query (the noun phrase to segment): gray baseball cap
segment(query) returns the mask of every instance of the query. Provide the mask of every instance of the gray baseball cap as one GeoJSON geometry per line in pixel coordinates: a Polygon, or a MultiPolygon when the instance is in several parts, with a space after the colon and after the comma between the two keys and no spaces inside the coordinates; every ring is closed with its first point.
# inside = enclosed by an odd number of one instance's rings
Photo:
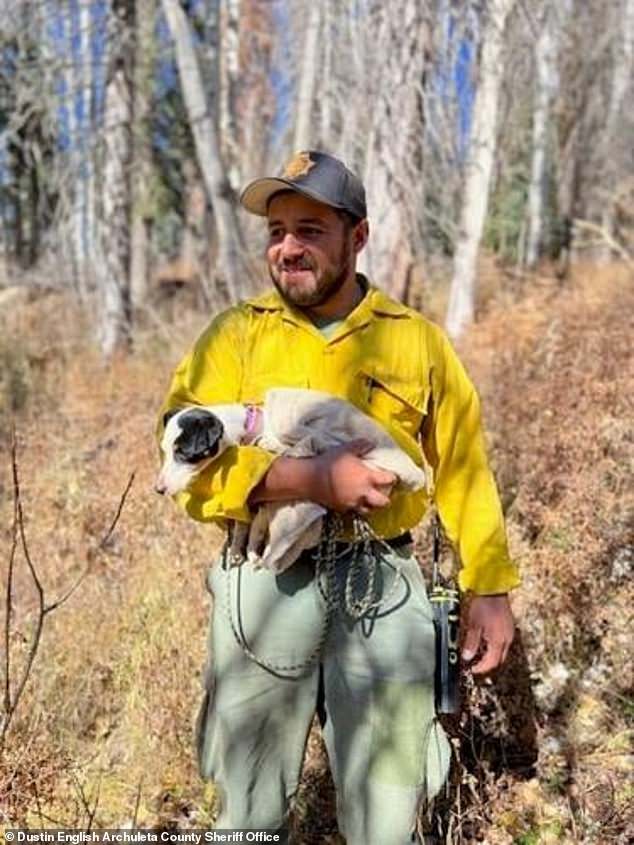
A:
{"type": "Polygon", "coordinates": [[[337,209],[345,210],[355,217],[361,219],[367,216],[365,189],[360,179],[356,176],[338,159],[326,153],[311,150],[296,153],[287,164],[279,176],[259,178],[249,183],[241,192],[240,201],[245,209],[257,215],[266,216],[269,203],[274,194],[284,190],[292,190],[337,209]]]}

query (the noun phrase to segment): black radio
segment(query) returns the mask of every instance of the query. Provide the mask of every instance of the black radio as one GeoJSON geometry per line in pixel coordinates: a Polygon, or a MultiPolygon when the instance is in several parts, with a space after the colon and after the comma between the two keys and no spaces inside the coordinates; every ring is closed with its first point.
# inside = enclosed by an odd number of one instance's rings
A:
{"type": "Polygon", "coordinates": [[[434,586],[431,591],[430,600],[433,611],[436,648],[435,681],[435,701],[437,714],[456,714],[460,708],[460,670],[459,637],[460,603],[458,590],[441,586],[434,586]]]}
{"type": "Polygon", "coordinates": [[[429,596],[432,608],[435,632],[436,659],[435,668],[435,702],[436,712],[440,714],[454,714],[460,711],[460,665],[459,644],[460,598],[458,590],[452,587],[441,584],[439,572],[440,547],[441,539],[440,521],[436,513],[433,525],[432,588],[429,596]]]}

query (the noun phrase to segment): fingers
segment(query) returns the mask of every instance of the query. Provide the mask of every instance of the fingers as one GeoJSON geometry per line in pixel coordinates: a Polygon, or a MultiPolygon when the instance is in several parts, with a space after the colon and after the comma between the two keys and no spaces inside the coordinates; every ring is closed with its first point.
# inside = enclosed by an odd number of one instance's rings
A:
{"type": "Polygon", "coordinates": [[[504,649],[502,644],[497,643],[495,644],[487,644],[486,649],[480,660],[470,668],[474,675],[485,674],[494,670],[503,662],[503,653],[504,649]]]}
{"type": "Polygon", "coordinates": [[[324,455],[325,467],[330,479],[330,494],[321,500],[323,504],[335,510],[342,511],[353,510],[364,515],[370,514],[373,510],[386,507],[390,502],[391,487],[397,479],[393,473],[368,466],[362,459],[365,454],[376,447],[368,438],[359,438],[329,450],[329,456],[324,455]]]}
{"type": "Polygon", "coordinates": [[[482,627],[473,626],[468,629],[462,652],[462,660],[467,663],[472,661],[482,646],[484,646],[484,651],[479,660],[470,667],[473,674],[478,675],[490,672],[497,668],[505,661],[511,642],[507,639],[488,641],[482,627]]]}
{"type": "Polygon", "coordinates": [[[381,508],[386,506],[390,503],[389,496],[377,489],[372,489],[365,495],[363,504],[371,508],[381,508]]]}
{"type": "Polygon", "coordinates": [[[366,516],[370,514],[375,510],[381,508],[386,507],[390,501],[389,496],[377,489],[371,489],[366,493],[361,501],[355,510],[362,515],[366,516]]]}
{"type": "Polygon", "coordinates": [[[464,662],[470,662],[475,656],[479,649],[482,638],[482,628],[474,625],[469,625],[463,646],[461,657],[464,662]]]}
{"type": "Polygon", "coordinates": [[[502,646],[502,653],[501,657],[500,664],[501,665],[505,663],[508,657],[509,652],[513,642],[514,636],[514,628],[511,632],[510,638],[505,640],[502,646]]]}
{"type": "Polygon", "coordinates": [[[374,470],[372,473],[372,482],[378,486],[391,486],[396,483],[397,477],[395,474],[388,471],[380,470],[374,470]]]}
{"type": "Polygon", "coordinates": [[[463,648],[462,657],[465,662],[471,662],[481,648],[482,651],[478,660],[471,668],[474,675],[481,675],[493,671],[503,664],[506,659],[514,637],[514,624],[512,612],[507,594],[493,595],[473,596],[469,608],[467,631],[463,648]]]}
{"type": "Polygon", "coordinates": [[[507,658],[513,639],[512,634],[510,638],[506,638],[486,644],[486,649],[479,661],[470,668],[474,675],[485,674],[494,670],[503,665],[507,658]]]}

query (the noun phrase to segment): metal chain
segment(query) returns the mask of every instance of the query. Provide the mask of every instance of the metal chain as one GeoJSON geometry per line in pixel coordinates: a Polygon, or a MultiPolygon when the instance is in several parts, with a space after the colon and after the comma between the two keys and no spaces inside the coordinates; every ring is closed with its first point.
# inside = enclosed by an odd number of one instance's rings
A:
{"type": "Polygon", "coordinates": [[[357,621],[372,610],[387,606],[400,582],[401,568],[388,564],[395,572],[390,589],[382,598],[374,599],[377,571],[380,567],[381,559],[376,547],[380,545],[392,552],[392,547],[376,535],[367,521],[356,514],[353,519],[354,538],[341,552],[337,553],[337,542],[343,531],[343,517],[339,514],[330,512],[325,516],[321,540],[315,551],[315,580],[325,606],[323,625],[317,644],[305,660],[287,665],[275,664],[263,657],[256,655],[248,644],[242,627],[240,593],[244,558],[226,547],[223,562],[229,566],[226,581],[226,609],[234,637],[246,656],[261,667],[276,675],[293,679],[316,663],[324,649],[332,620],[337,613],[344,613],[357,621]],[[337,561],[351,552],[352,556],[345,577],[342,602],[338,596],[337,561]],[[233,616],[230,573],[232,568],[237,568],[237,624],[233,616]],[[365,581],[365,588],[360,596],[356,598],[354,584],[361,576],[365,581]]]}

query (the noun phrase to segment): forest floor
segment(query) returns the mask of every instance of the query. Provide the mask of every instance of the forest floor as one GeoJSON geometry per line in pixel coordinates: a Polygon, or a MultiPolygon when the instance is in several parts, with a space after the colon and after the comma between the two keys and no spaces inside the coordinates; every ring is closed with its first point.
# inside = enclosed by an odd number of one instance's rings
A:
{"type": "MultiPolygon", "coordinates": [[[[14,700],[42,617],[42,632],[31,672],[15,709],[0,754],[0,827],[206,827],[214,820],[214,790],[198,779],[192,745],[193,724],[200,697],[208,608],[203,576],[221,541],[216,530],[193,522],[151,490],[158,460],[153,435],[155,416],[172,368],[205,320],[194,315],[176,331],[164,320],[141,334],[134,352],[102,366],[85,321],[62,295],[50,292],[0,304],[0,522],[3,594],[0,622],[8,633],[10,694],[3,679],[4,708],[14,700]],[[39,615],[40,598],[18,535],[10,604],[5,595],[14,537],[15,490],[11,460],[11,417],[17,428],[17,457],[24,535],[47,610],[39,615]],[[132,472],[135,476],[114,531],[108,531],[132,472]],[[79,578],[79,586],[64,603],[51,608],[79,578]]],[[[448,725],[457,752],[451,783],[431,817],[420,820],[450,843],[626,843],[633,836],[632,727],[632,411],[634,392],[631,350],[634,285],[626,267],[578,267],[564,283],[545,273],[522,282],[494,272],[477,323],[460,344],[460,352],[482,396],[489,444],[506,514],[512,552],[521,565],[524,586],[512,596],[519,632],[508,665],[488,682],[466,684],[464,714],[448,725]]],[[[319,736],[312,734],[294,820],[299,844],[336,842],[331,789],[319,736]]],[[[419,547],[427,549],[423,527],[419,547]]]]}

